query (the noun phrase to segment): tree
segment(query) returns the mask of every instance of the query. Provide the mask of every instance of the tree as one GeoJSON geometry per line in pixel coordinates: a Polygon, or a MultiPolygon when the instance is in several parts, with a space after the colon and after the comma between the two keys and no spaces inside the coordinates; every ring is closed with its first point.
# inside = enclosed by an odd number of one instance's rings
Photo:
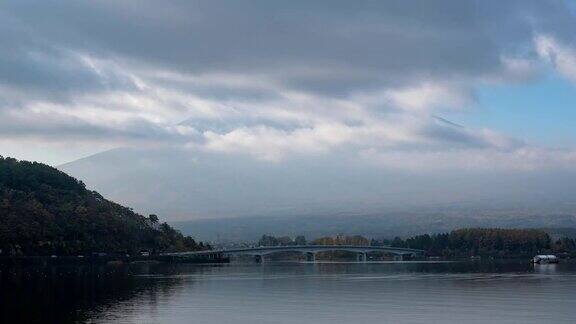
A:
{"type": "Polygon", "coordinates": [[[279,246],[284,246],[294,245],[294,242],[290,237],[286,236],[282,236],[284,237],[279,237],[276,239],[279,246]]]}
{"type": "Polygon", "coordinates": [[[305,236],[301,235],[300,235],[296,237],[294,241],[295,243],[295,245],[306,245],[307,243],[305,236]]]}
{"type": "Polygon", "coordinates": [[[149,226],[150,222],[158,223],[158,217],[152,214],[147,218],[134,212],[130,208],[122,206],[106,199],[95,191],[87,190],[83,183],[52,167],[39,163],[0,157],[0,250],[7,254],[41,255],[61,254],[66,255],[88,254],[92,252],[136,252],[142,249],[162,251],[195,250],[207,246],[198,244],[192,238],[186,237],[165,223],[157,228],[149,226]]]}
{"type": "MultiPolygon", "coordinates": [[[[449,233],[445,233],[430,235],[429,234],[419,235],[403,240],[398,237],[393,240],[391,244],[394,247],[406,247],[426,250],[428,254],[435,255],[441,255],[447,257],[465,257],[479,255],[483,256],[504,257],[527,257],[550,250],[551,241],[549,235],[543,231],[534,229],[509,229],[487,228],[466,228],[455,230],[449,233]]],[[[555,243],[554,248],[559,251],[563,251],[570,250],[570,242],[567,240],[555,243]]]]}
{"type": "Polygon", "coordinates": [[[395,237],[391,243],[391,246],[394,247],[405,247],[405,243],[404,242],[400,237],[395,237]]]}
{"type": "Polygon", "coordinates": [[[274,236],[268,235],[263,235],[258,242],[258,245],[261,246],[275,246],[279,245],[278,241],[274,236]]]}
{"type": "Polygon", "coordinates": [[[154,224],[157,224],[159,221],[159,219],[157,215],[155,214],[150,214],[149,217],[150,222],[154,224]]]}

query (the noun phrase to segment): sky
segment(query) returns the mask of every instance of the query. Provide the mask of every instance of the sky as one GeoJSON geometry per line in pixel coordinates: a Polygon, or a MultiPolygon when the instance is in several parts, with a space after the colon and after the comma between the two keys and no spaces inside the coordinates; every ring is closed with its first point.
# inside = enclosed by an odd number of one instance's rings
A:
{"type": "Polygon", "coordinates": [[[328,156],[353,158],[387,168],[431,173],[449,170],[528,171],[538,170],[571,171],[576,167],[576,9],[569,1],[424,1],[147,1],[42,1],[0,1],[0,155],[58,165],[116,147],[158,148],[174,147],[195,152],[215,152],[277,164],[309,156],[328,156]]]}

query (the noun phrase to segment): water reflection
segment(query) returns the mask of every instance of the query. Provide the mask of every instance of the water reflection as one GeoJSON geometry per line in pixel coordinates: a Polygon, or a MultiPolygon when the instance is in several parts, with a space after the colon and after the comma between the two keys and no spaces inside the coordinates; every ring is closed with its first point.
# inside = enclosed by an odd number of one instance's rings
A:
{"type": "Polygon", "coordinates": [[[476,262],[417,263],[413,262],[393,263],[329,263],[307,264],[292,263],[242,264],[211,266],[179,265],[147,265],[104,267],[75,266],[71,267],[25,268],[2,269],[0,287],[2,323],[47,322],[56,323],[328,323],[391,322],[443,322],[447,323],[501,321],[532,323],[571,323],[576,304],[576,268],[575,264],[541,265],[534,266],[524,261],[486,263],[476,262]]]}
{"type": "Polygon", "coordinates": [[[57,266],[31,266],[21,267],[17,266],[0,268],[0,323],[71,323],[84,322],[110,307],[114,307],[122,302],[139,298],[144,295],[150,304],[154,304],[159,297],[172,295],[178,287],[178,278],[144,281],[139,279],[134,275],[166,272],[167,268],[144,264],[131,266],[93,266],[89,265],[57,266]]]}
{"type": "Polygon", "coordinates": [[[534,264],[534,271],[535,273],[546,274],[554,274],[557,272],[559,264],[534,264]]]}

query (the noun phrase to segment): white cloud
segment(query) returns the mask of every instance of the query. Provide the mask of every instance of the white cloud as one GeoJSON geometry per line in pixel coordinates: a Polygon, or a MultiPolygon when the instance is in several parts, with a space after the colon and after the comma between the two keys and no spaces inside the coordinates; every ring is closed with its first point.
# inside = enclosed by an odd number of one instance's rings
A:
{"type": "Polygon", "coordinates": [[[420,111],[429,111],[441,109],[458,109],[469,105],[472,101],[471,91],[462,89],[458,86],[436,83],[427,82],[416,86],[399,89],[393,89],[385,91],[384,96],[389,99],[394,106],[402,109],[420,111]]]}
{"type": "Polygon", "coordinates": [[[211,150],[223,152],[244,153],[252,154],[258,158],[271,161],[279,161],[287,155],[294,154],[316,154],[328,151],[334,147],[350,141],[352,136],[353,130],[343,125],[327,125],[319,125],[313,128],[302,128],[292,131],[285,131],[263,126],[236,129],[226,134],[219,134],[209,131],[204,134],[207,141],[205,148],[211,150]]]}
{"type": "Polygon", "coordinates": [[[0,14],[0,45],[8,50],[0,54],[0,95],[0,136],[15,142],[31,139],[64,144],[68,141],[111,147],[119,145],[182,145],[196,149],[245,154],[269,161],[281,161],[295,155],[338,153],[355,156],[387,156],[386,165],[409,165],[420,158],[434,165],[494,165],[516,167],[515,161],[528,156],[523,163],[535,167],[545,167],[529,154],[567,159],[568,153],[536,148],[494,130],[457,127],[433,117],[449,110],[464,110],[475,103],[474,89],[485,82],[526,82],[538,74],[537,61],[523,50],[534,45],[539,58],[553,64],[564,76],[576,80],[576,51],[552,34],[542,33],[533,39],[533,25],[525,20],[525,10],[545,21],[551,20],[538,4],[525,8],[521,5],[483,3],[483,10],[462,1],[448,1],[437,4],[422,3],[422,10],[414,11],[411,5],[391,5],[383,1],[369,8],[359,3],[351,3],[342,7],[328,4],[321,10],[304,3],[292,3],[264,8],[247,2],[240,12],[235,3],[198,5],[177,3],[135,5],[108,3],[80,4],[62,7],[55,2],[32,12],[10,2],[0,14]],[[107,27],[120,23],[126,28],[112,31],[107,27]],[[67,17],[84,17],[82,25],[67,17]],[[231,12],[226,22],[216,18],[231,12]]]}
{"type": "MultiPolygon", "coordinates": [[[[56,137],[73,136],[101,146],[144,144],[183,145],[193,149],[249,155],[262,160],[277,162],[296,156],[326,154],[333,152],[373,160],[383,166],[428,171],[447,168],[474,169],[508,168],[525,170],[563,165],[572,158],[571,153],[532,148],[519,141],[489,129],[475,130],[457,126],[431,117],[436,113],[445,109],[460,109],[469,105],[473,99],[470,87],[460,83],[424,81],[412,87],[385,89],[366,93],[354,93],[347,97],[336,98],[294,89],[278,84],[264,82],[257,76],[252,80],[249,75],[240,76],[213,74],[205,77],[156,69],[154,73],[135,65],[122,65],[115,61],[84,57],[103,79],[109,79],[110,75],[131,81],[137,86],[124,90],[113,88],[107,91],[78,95],[71,101],[24,101],[20,107],[4,110],[4,116],[21,128],[26,137],[46,138],[46,134],[51,134],[51,141],[57,141],[56,137]],[[190,84],[208,87],[254,91],[266,90],[274,95],[263,99],[234,97],[224,100],[196,93],[190,84]]],[[[6,135],[14,134],[13,130],[5,128],[6,135]]]]}
{"type": "Polygon", "coordinates": [[[557,71],[567,78],[575,82],[576,82],[576,49],[560,41],[553,36],[549,35],[539,35],[535,37],[535,47],[538,54],[545,62],[552,64],[557,71]]]}

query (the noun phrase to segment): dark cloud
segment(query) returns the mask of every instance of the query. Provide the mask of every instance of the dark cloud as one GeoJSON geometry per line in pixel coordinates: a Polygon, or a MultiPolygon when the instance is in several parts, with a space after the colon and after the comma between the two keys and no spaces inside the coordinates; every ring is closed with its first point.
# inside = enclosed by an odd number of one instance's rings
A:
{"type": "Polygon", "coordinates": [[[53,48],[63,48],[103,57],[122,58],[193,73],[219,72],[240,73],[263,73],[298,88],[316,92],[336,94],[355,89],[410,82],[415,78],[444,77],[491,74],[501,69],[501,54],[526,51],[535,26],[563,33],[575,29],[563,2],[557,1],[303,1],[276,2],[264,1],[146,1],[128,2],[106,1],[43,1],[35,3],[12,1],[3,3],[0,24],[10,43],[16,43],[11,52],[1,54],[4,82],[17,83],[44,84],[48,87],[101,87],[94,73],[74,66],[75,62],[53,48]],[[32,62],[27,58],[32,50],[47,58],[44,62],[32,62]],[[70,66],[62,66],[64,62],[70,62],[70,66]]]}
{"type": "Polygon", "coordinates": [[[110,141],[117,140],[127,142],[133,141],[138,142],[161,142],[173,144],[184,143],[191,140],[191,136],[186,136],[171,128],[167,128],[144,119],[136,118],[123,122],[122,127],[116,127],[102,123],[91,123],[83,118],[70,116],[54,118],[47,116],[36,116],[25,118],[10,116],[0,113],[0,138],[4,139],[24,137],[25,138],[35,138],[39,140],[60,141],[64,137],[69,139],[73,142],[77,141],[99,139],[106,139],[110,141]]]}
{"type": "Polygon", "coordinates": [[[543,34],[562,44],[576,44],[576,23],[571,10],[565,1],[428,0],[350,1],[337,0],[307,1],[230,0],[176,1],[72,1],[46,0],[42,1],[3,1],[0,10],[0,134],[7,137],[61,138],[64,143],[71,137],[105,141],[128,140],[205,143],[211,139],[221,151],[254,150],[265,156],[283,156],[281,150],[312,152],[329,150],[352,143],[359,148],[385,147],[447,150],[468,148],[479,149],[514,150],[526,144],[494,133],[472,130],[436,122],[430,116],[443,109],[473,104],[475,86],[488,80],[514,82],[525,81],[528,70],[538,65],[542,55],[534,50],[534,37],[543,34]]]}

